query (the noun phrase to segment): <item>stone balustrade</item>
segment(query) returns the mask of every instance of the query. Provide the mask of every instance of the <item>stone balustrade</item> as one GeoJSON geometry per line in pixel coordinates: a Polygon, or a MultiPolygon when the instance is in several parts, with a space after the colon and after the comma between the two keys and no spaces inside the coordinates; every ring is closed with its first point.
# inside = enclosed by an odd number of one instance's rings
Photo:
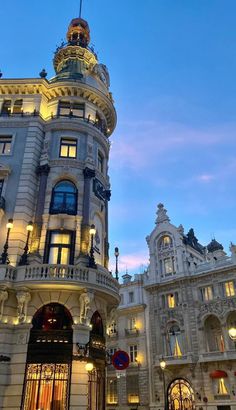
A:
{"type": "Polygon", "coordinates": [[[4,281],[12,282],[14,284],[24,283],[25,286],[29,286],[34,284],[52,282],[56,284],[63,283],[72,284],[74,285],[79,284],[83,286],[88,285],[86,286],[107,289],[108,291],[112,291],[118,294],[119,290],[119,284],[106,269],[99,267],[95,269],[70,265],[35,264],[35,265],[20,266],[16,267],[5,265],[0,266],[0,284],[4,281]]]}

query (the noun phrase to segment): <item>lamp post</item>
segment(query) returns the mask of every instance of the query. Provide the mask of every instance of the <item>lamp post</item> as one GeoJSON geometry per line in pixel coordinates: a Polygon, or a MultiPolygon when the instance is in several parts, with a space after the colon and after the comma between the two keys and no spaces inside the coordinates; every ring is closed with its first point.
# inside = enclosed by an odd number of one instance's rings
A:
{"type": "Polygon", "coordinates": [[[1,257],[1,264],[9,264],[10,262],[9,258],[8,257],[8,250],[9,244],[8,244],[10,232],[13,227],[13,219],[8,219],[8,223],[6,224],[7,232],[6,240],[4,246],[3,251],[1,257]]]}
{"type": "Polygon", "coordinates": [[[24,252],[21,257],[20,260],[19,265],[27,265],[28,263],[28,258],[29,242],[30,234],[33,230],[33,223],[31,220],[27,225],[26,230],[27,228],[27,238],[26,243],[24,248],[24,252]]]}
{"type": "Polygon", "coordinates": [[[91,238],[91,244],[89,258],[89,267],[92,268],[96,268],[97,266],[95,262],[94,255],[94,237],[96,233],[96,229],[94,224],[92,224],[89,231],[91,238]]]}
{"type": "Polygon", "coordinates": [[[233,325],[232,324],[228,331],[229,336],[232,341],[233,341],[235,345],[235,350],[236,348],[236,327],[233,325]]]}
{"type": "Polygon", "coordinates": [[[163,377],[163,386],[164,402],[164,410],[167,410],[167,400],[166,391],[165,374],[166,362],[163,357],[162,357],[160,361],[160,366],[162,371],[163,377]]]}
{"type": "Polygon", "coordinates": [[[118,275],[118,262],[119,252],[119,248],[117,247],[115,247],[115,251],[114,253],[116,260],[116,261],[115,275],[117,282],[119,278],[118,275]]]}

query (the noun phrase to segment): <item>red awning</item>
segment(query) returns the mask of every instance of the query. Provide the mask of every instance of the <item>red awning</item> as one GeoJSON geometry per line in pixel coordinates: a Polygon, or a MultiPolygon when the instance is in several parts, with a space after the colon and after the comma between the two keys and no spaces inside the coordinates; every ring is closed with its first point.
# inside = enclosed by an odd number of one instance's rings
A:
{"type": "Polygon", "coordinates": [[[225,371],[221,370],[216,370],[210,373],[210,377],[215,379],[220,378],[224,378],[228,377],[227,373],[225,371]]]}

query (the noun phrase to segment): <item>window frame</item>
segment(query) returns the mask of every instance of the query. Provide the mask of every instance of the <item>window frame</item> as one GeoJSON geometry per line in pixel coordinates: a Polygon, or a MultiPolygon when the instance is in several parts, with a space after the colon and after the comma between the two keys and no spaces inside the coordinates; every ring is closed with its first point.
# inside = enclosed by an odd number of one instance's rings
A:
{"type": "Polygon", "coordinates": [[[212,285],[206,285],[208,286],[201,287],[200,290],[201,298],[203,302],[210,302],[214,300],[214,289],[212,285]],[[211,289],[211,298],[209,298],[209,291],[207,290],[211,289]],[[207,297],[206,299],[206,295],[207,293],[207,297]]]}
{"type": "Polygon", "coordinates": [[[130,304],[135,302],[134,293],[133,291],[132,291],[128,293],[129,297],[129,302],[130,304]]]}
{"type": "Polygon", "coordinates": [[[103,174],[104,174],[104,162],[105,162],[103,153],[99,150],[98,149],[97,160],[97,167],[100,173],[103,174]]]}
{"type": "Polygon", "coordinates": [[[10,135],[4,134],[0,134],[0,148],[2,144],[3,146],[3,151],[0,150],[0,156],[8,156],[12,155],[13,147],[14,136],[12,134],[10,135]],[[5,153],[4,151],[6,147],[6,144],[10,144],[10,149],[9,153],[5,153]],[[5,137],[5,141],[2,142],[1,139],[2,141],[5,137]]]}
{"type": "Polygon", "coordinates": [[[67,137],[61,137],[60,142],[59,154],[59,158],[77,159],[77,153],[78,141],[77,139],[72,137],[73,138],[67,137]],[[75,156],[71,156],[69,155],[70,147],[75,147],[76,153],[75,151],[75,156]],[[67,148],[67,155],[62,155],[61,152],[62,146],[68,147],[67,148]],[[74,144],[69,144],[69,141],[73,141],[76,143],[74,144]],[[68,143],[65,142],[66,141],[68,141],[68,143]],[[64,143],[63,142],[64,140],[64,143]]]}
{"type": "MultiPolygon", "coordinates": [[[[70,252],[69,255],[69,265],[73,265],[74,264],[75,244],[76,235],[76,231],[66,230],[61,231],[63,230],[56,229],[58,230],[48,230],[46,236],[45,246],[44,257],[44,262],[45,264],[49,264],[49,260],[50,252],[51,248],[57,248],[55,247],[63,248],[61,247],[68,248],[70,252]],[[70,236],[70,243],[67,247],[67,244],[56,244],[51,244],[52,234],[69,234],[70,236]]],[[[56,265],[60,264],[62,263],[58,263],[56,265]]],[[[59,258],[59,253],[58,256],[59,258]]]]}
{"type": "Polygon", "coordinates": [[[60,214],[73,215],[77,215],[78,209],[78,190],[75,184],[70,180],[66,179],[62,179],[55,184],[52,190],[51,197],[50,205],[49,210],[49,214],[55,215],[60,214]],[[69,194],[74,196],[75,201],[74,210],[72,211],[66,210],[66,207],[63,211],[62,207],[61,209],[58,208],[57,210],[56,207],[52,205],[54,205],[55,197],[56,192],[55,191],[56,187],[63,182],[68,182],[75,187],[75,192],[73,193],[69,193],[61,191],[63,198],[67,198],[65,197],[69,194]]]}
{"type": "Polygon", "coordinates": [[[224,295],[226,298],[230,298],[235,296],[236,295],[235,288],[235,284],[234,280],[230,280],[225,282],[224,281],[223,286],[224,295]],[[233,286],[233,293],[231,293],[231,289],[232,291],[230,284],[234,285],[233,286]],[[230,294],[227,294],[228,293],[230,294]]]}
{"type": "Polygon", "coordinates": [[[69,101],[59,100],[58,105],[58,116],[67,117],[72,117],[85,119],[85,105],[83,102],[69,101]],[[80,110],[81,110],[82,115],[75,115],[73,111],[80,110]],[[62,114],[61,111],[62,109],[66,111],[62,114]],[[68,114],[67,112],[66,110],[68,110],[68,114]]]}

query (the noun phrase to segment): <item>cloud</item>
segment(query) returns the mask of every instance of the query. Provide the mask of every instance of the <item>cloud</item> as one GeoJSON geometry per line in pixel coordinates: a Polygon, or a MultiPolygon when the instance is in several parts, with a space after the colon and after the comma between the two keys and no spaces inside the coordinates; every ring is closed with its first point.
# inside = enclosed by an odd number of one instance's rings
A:
{"type": "MultiPolygon", "coordinates": [[[[137,274],[144,270],[144,268],[148,265],[149,261],[148,249],[146,247],[145,251],[141,251],[136,253],[123,254],[119,259],[119,272],[123,274],[127,271],[126,270],[130,273],[136,273],[134,272],[135,270],[137,274]]],[[[115,262],[111,262],[110,268],[114,273],[115,271],[115,262]]]]}
{"type": "Polygon", "coordinates": [[[207,174],[203,174],[198,176],[197,177],[196,179],[201,182],[206,183],[208,183],[215,179],[215,176],[213,175],[207,174]]]}

